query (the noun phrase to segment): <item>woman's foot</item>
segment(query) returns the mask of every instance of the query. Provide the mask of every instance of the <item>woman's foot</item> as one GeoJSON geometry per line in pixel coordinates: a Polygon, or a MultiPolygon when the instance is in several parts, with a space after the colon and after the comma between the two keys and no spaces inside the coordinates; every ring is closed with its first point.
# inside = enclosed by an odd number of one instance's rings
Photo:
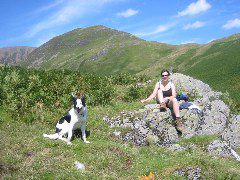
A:
{"type": "Polygon", "coordinates": [[[184,130],[184,125],[180,117],[177,117],[176,120],[176,127],[178,131],[183,132],[184,130]]]}

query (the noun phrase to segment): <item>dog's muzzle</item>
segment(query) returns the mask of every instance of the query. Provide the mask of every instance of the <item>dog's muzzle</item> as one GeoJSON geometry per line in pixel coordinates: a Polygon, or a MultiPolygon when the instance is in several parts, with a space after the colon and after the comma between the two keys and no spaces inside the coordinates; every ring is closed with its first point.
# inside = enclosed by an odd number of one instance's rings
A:
{"type": "Polygon", "coordinates": [[[82,109],[82,107],[80,108],[76,108],[78,114],[79,113],[80,113],[82,109]]]}

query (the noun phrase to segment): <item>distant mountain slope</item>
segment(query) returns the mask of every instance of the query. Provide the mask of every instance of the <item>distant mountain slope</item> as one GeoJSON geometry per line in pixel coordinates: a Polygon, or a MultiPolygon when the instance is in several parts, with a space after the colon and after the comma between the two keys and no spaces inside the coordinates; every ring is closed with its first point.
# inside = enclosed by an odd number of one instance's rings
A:
{"type": "Polygon", "coordinates": [[[238,38],[225,38],[221,40],[215,41],[207,45],[203,46],[196,50],[196,52],[192,58],[184,59],[180,62],[179,60],[177,65],[180,71],[193,77],[200,79],[209,84],[215,89],[220,90],[224,92],[228,91],[232,97],[238,101],[238,107],[240,111],[240,78],[240,40],[239,35],[235,35],[235,37],[238,36],[238,38]],[[196,53],[204,48],[206,49],[200,53],[196,53]]]}
{"type": "Polygon", "coordinates": [[[0,64],[16,65],[18,63],[26,58],[35,48],[31,47],[21,46],[17,46],[13,47],[8,47],[0,48],[0,64]]]}
{"type": "Polygon", "coordinates": [[[149,42],[136,37],[128,33],[112,29],[102,26],[95,26],[91,27],[77,29],[56,37],[31,52],[27,59],[19,64],[25,67],[32,68],[57,69],[66,69],[79,70],[83,72],[93,73],[103,75],[108,75],[126,72],[135,74],[137,73],[160,78],[159,75],[162,69],[171,67],[176,71],[198,78],[209,84],[215,89],[223,92],[228,91],[233,98],[240,104],[240,97],[239,93],[240,87],[240,74],[240,34],[236,34],[225,38],[216,40],[206,44],[189,44],[177,46],[154,42],[149,42]]]}
{"type": "Polygon", "coordinates": [[[69,69],[80,70],[84,72],[88,72],[102,74],[112,74],[122,72],[136,73],[146,68],[153,63],[172,52],[177,47],[170,45],[145,41],[130,34],[112,29],[102,26],[94,26],[87,28],[77,29],[54,38],[48,42],[33,51],[28,57],[28,59],[21,65],[28,67],[51,69],[69,69]]]}

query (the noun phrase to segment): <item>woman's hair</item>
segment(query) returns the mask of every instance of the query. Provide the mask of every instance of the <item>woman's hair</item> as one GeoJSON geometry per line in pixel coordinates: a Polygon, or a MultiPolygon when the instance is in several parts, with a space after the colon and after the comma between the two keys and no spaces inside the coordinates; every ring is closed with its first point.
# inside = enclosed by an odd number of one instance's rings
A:
{"type": "Polygon", "coordinates": [[[170,73],[167,69],[163,69],[161,72],[161,75],[165,72],[169,73],[167,74],[170,75],[170,73]]]}

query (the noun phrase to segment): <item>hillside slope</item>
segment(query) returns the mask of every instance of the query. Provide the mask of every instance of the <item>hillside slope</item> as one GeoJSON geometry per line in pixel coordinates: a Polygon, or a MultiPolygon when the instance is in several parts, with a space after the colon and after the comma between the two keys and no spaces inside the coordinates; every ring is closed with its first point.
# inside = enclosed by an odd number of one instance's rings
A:
{"type": "Polygon", "coordinates": [[[77,70],[86,73],[92,73],[100,75],[109,75],[121,73],[141,74],[153,77],[159,77],[159,73],[164,68],[168,68],[172,67],[175,71],[200,79],[209,84],[216,90],[225,92],[228,91],[230,95],[237,103],[239,109],[240,99],[239,91],[240,87],[239,83],[240,77],[240,34],[237,34],[205,44],[189,44],[176,46],[154,42],[149,42],[136,37],[128,33],[112,29],[102,26],[95,26],[91,27],[77,29],[56,37],[34,50],[25,61],[20,63],[21,66],[30,68],[57,69],[66,69],[77,70]]]}
{"type": "Polygon", "coordinates": [[[237,82],[240,82],[240,33],[232,36],[214,41],[208,44],[193,48],[189,49],[186,53],[179,57],[175,59],[174,65],[178,70],[180,72],[191,76],[200,79],[209,84],[216,90],[229,93],[231,98],[235,100],[234,107],[240,111],[240,94],[239,96],[240,84],[237,82]]]}
{"type": "Polygon", "coordinates": [[[127,33],[101,26],[95,26],[87,28],[77,29],[54,38],[38,48],[31,53],[26,61],[20,64],[27,67],[50,69],[70,69],[79,70],[86,72],[101,74],[112,74],[122,72],[136,73],[144,69],[161,58],[167,55],[175,49],[175,46],[164,44],[149,42],[145,41],[127,33]]]}
{"type": "Polygon", "coordinates": [[[10,65],[14,65],[22,61],[35,49],[34,47],[20,46],[17,46],[13,47],[8,47],[0,48],[0,64],[10,65]]]}

